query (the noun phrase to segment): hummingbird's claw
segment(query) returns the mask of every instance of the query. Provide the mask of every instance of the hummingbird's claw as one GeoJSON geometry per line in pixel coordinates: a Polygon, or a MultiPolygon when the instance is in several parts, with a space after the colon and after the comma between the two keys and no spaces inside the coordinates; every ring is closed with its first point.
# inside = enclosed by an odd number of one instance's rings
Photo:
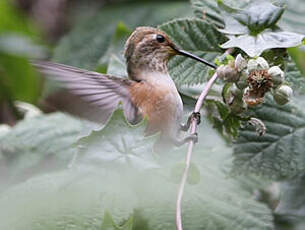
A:
{"type": "Polygon", "coordinates": [[[197,121],[197,125],[199,125],[201,122],[201,116],[200,112],[193,112],[190,117],[190,119],[195,119],[197,121]]]}
{"type": "Polygon", "coordinates": [[[191,134],[185,138],[184,139],[184,143],[186,143],[190,141],[194,141],[192,142],[197,143],[198,141],[198,134],[196,133],[192,134],[191,134]]]}
{"type": "Polygon", "coordinates": [[[187,131],[190,127],[192,120],[196,119],[195,120],[197,121],[197,125],[199,125],[201,122],[201,116],[200,112],[193,112],[188,118],[187,123],[185,124],[180,124],[180,130],[183,131],[187,131]]]}
{"type": "Polygon", "coordinates": [[[190,135],[181,140],[173,139],[172,141],[175,145],[179,147],[180,146],[190,141],[194,141],[192,142],[197,143],[198,141],[198,134],[196,133],[192,134],[190,134],[190,135]]]}
{"type": "Polygon", "coordinates": [[[180,130],[182,131],[186,131],[184,132],[188,131],[189,127],[188,123],[186,124],[180,124],[180,130]]]}

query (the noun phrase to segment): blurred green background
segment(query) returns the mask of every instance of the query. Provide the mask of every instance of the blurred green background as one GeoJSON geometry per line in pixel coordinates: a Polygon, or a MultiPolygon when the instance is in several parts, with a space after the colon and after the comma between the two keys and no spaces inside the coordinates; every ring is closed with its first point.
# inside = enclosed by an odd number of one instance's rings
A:
{"type": "Polygon", "coordinates": [[[50,100],[60,108],[59,104],[71,104],[66,101],[62,103],[57,97],[63,98],[62,94],[54,94],[48,99],[42,101],[43,81],[29,64],[29,60],[38,58],[51,59],[59,62],[102,72],[106,72],[113,48],[122,51],[124,41],[131,31],[138,25],[148,25],[155,26],[179,16],[189,16],[192,11],[188,1],[154,1],[144,0],[140,1],[118,0],[51,0],[1,0],[0,5],[0,123],[14,125],[18,119],[22,119],[23,115],[14,105],[14,101],[21,101],[33,104],[46,112],[53,112],[55,107],[50,107],[46,101],[50,100]]]}
{"type": "MultiPolygon", "coordinates": [[[[54,0],[1,0],[0,5],[0,123],[14,125],[18,119],[22,119],[23,115],[14,105],[14,101],[24,101],[35,105],[45,112],[52,112],[59,108],[81,116],[81,110],[85,109],[83,104],[65,92],[55,92],[56,87],[51,84],[44,84],[43,79],[39,77],[29,63],[29,59],[41,58],[92,70],[120,75],[124,75],[124,61],[121,56],[124,42],[133,29],[137,26],[144,25],[156,26],[175,18],[194,17],[193,11],[197,17],[204,15],[204,11],[200,7],[200,1],[174,0],[161,1],[155,0],[54,0]],[[72,107],[67,105],[76,104],[72,107]]],[[[303,14],[305,6],[299,0],[287,1],[281,0],[280,3],[289,4],[281,22],[281,26],[290,31],[303,33],[305,25],[303,14]]],[[[291,49],[290,54],[295,60],[300,70],[305,73],[304,59],[305,55],[304,49],[291,49]]],[[[234,6],[237,2],[231,1],[234,6]]]]}

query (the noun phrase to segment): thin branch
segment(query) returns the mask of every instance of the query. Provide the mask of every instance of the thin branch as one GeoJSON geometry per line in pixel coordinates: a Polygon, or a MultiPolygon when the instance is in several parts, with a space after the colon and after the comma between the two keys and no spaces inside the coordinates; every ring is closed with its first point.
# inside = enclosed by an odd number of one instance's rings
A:
{"type": "MultiPolygon", "coordinates": [[[[186,157],[186,163],[184,171],[179,188],[178,193],[176,205],[176,229],[179,230],[183,230],[182,223],[182,216],[181,214],[182,210],[181,206],[184,190],[185,185],[187,178],[190,165],[194,142],[192,139],[189,143],[188,147],[188,151],[186,157]]],[[[215,72],[213,76],[210,79],[200,95],[197,101],[193,112],[200,112],[200,110],[207,95],[209,91],[218,77],[217,72],[215,72]]],[[[190,134],[195,134],[197,130],[197,119],[193,117],[191,123],[191,127],[190,134]]],[[[224,55],[226,55],[231,54],[234,50],[234,48],[231,48],[225,51],[224,55]]]]}
{"type": "MultiPolygon", "coordinates": [[[[190,165],[193,147],[194,146],[194,142],[192,139],[189,143],[188,147],[188,151],[186,157],[186,163],[185,168],[180,185],[178,193],[177,201],[176,206],[176,226],[177,230],[183,230],[182,226],[181,207],[182,199],[184,191],[184,189],[187,178],[190,165]]],[[[210,89],[217,78],[217,74],[215,71],[215,73],[210,79],[199,97],[196,103],[195,107],[194,112],[199,112],[206,97],[210,89]]],[[[195,134],[197,130],[197,121],[196,119],[192,119],[191,124],[191,129],[190,134],[195,134]]]]}

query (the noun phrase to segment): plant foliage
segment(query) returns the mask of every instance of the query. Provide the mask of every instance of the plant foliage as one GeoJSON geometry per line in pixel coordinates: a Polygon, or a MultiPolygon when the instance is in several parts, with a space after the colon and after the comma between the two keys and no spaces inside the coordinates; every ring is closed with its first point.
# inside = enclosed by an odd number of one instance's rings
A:
{"type": "Polygon", "coordinates": [[[280,106],[274,104],[269,97],[268,101],[262,106],[253,110],[253,116],[254,116],[262,120],[265,124],[268,132],[263,136],[257,136],[254,129],[246,126],[240,133],[240,137],[238,138],[234,148],[234,153],[235,157],[234,164],[234,171],[261,174],[272,177],[275,179],[284,179],[291,178],[303,172],[305,167],[304,155],[299,153],[303,153],[304,135],[305,115],[301,107],[293,106],[294,105],[280,106]]]}
{"type": "MultiPolygon", "coordinates": [[[[67,169],[62,168],[52,172],[45,172],[35,176],[24,182],[19,183],[3,191],[0,196],[1,207],[7,207],[5,212],[0,213],[0,227],[4,229],[14,228],[39,229],[43,226],[50,228],[64,229],[69,225],[71,229],[82,229],[90,226],[91,229],[104,229],[108,226],[120,230],[124,225],[128,229],[136,229],[130,227],[132,216],[136,223],[139,219],[134,214],[134,210],[140,210],[141,216],[147,223],[147,229],[175,229],[173,218],[175,214],[175,200],[172,195],[176,193],[178,185],[169,173],[175,166],[177,162],[183,161],[185,148],[156,154],[152,152],[153,138],[143,137],[142,131],[146,124],[141,124],[136,127],[131,127],[127,123],[121,110],[117,110],[113,115],[107,126],[99,131],[94,131],[87,137],[81,138],[77,144],[79,152],[71,168],[67,169]],[[116,223],[125,223],[118,227],[116,223]]],[[[270,210],[263,204],[251,199],[251,190],[244,190],[238,180],[226,176],[226,166],[222,163],[229,162],[231,150],[207,123],[202,128],[200,135],[204,135],[209,139],[197,146],[194,160],[201,175],[199,181],[187,188],[184,205],[184,221],[187,229],[215,229],[215,225],[220,229],[272,229],[272,218],[270,210]],[[210,141],[217,143],[216,148],[210,141]]],[[[61,114],[49,116],[34,118],[35,123],[50,120],[65,122],[67,127],[58,125],[55,131],[45,131],[43,137],[52,139],[58,143],[46,142],[41,146],[39,140],[30,144],[24,144],[22,149],[18,148],[20,142],[10,143],[11,149],[10,155],[4,153],[1,158],[9,159],[11,155],[19,153],[20,158],[29,156],[28,149],[38,149],[32,152],[27,164],[24,160],[9,166],[20,176],[24,171],[19,169],[23,162],[22,168],[31,167],[36,164],[37,160],[42,158],[47,159],[47,155],[41,157],[40,152],[44,149],[60,159],[72,154],[66,147],[87,129],[81,126],[78,120],[61,114]],[[74,136],[68,135],[70,129],[74,136]]],[[[31,119],[8,132],[8,136],[12,136],[29,126],[31,119]]],[[[37,124],[32,132],[41,132],[41,128],[37,124]]]]}
{"type": "MultiPolygon", "coordinates": [[[[74,25],[69,33],[59,42],[54,51],[53,61],[123,77],[127,76],[125,63],[122,53],[125,41],[135,27],[142,25],[158,26],[181,48],[220,65],[234,64],[236,53],[242,53],[247,63],[262,60],[259,54],[266,59],[270,66],[277,66],[281,73],[285,72],[285,85],[290,85],[295,94],[293,101],[284,106],[276,105],[268,94],[278,90],[273,85],[263,98],[264,102],[242,114],[234,113],[244,105],[233,108],[232,91],[233,82],[219,81],[210,92],[202,110],[205,117],[199,127],[199,141],[195,146],[183,201],[182,219],[184,229],[272,230],[279,227],[283,222],[288,223],[291,229],[302,229],[305,203],[302,194],[304,186],[305,153],[304,148],[305,128],[304,96],[304,71],[302,62],[303,52],[299,47],[302,43],[305,24],[302,16],[305,4],[300,0],[274,2],[266,1],[241,1],[191,0],[192,9],[189,3],[176,1],[131,1],[105,6],[94,15],[74,25]],[[282,196],[277,198],[275,208],[257,194],[275,195],[266,188],[274,180],[278,181],[282,196]],[[258,136],[254,127],[245,124],[252,117],[259,119],[266,125],[266,135],[258,136]],[[236,48],[231,55],[223,55],[226,48],[236,48]],[[285,8],[282,3],[289,4],[285,8]]],[[[133,127],[125,118],[119,107],[104,126],[94,124],[60,113],[24,118],[15,127],[0,126],[0,220],[0,229],[51,229],[142,230],[175,229],[175,215],[176,195],[184,166],[186,147],[156,150],[158,135],[144,137],[146,120],[133,127]]],[[[0,66],[0,102],[7,101],[14,107],[15,99],[37,104],[40,92],[40,81],[29,62],[29,58],[41,58],[46,54],[37,41],[38,33],[33,25],[16,10],[8,0],[0,1],[0,66]]],[[[185,119],[193,109],[195,100],[212,73],[207,67],[185,57],[174,57],[169,63],[170,73],[182,94],[185,105],[185,119]]],[[[237,88],[233,94],[239,91],[243,95],[245,88],[237,88]]],[[[249,83],[249,77],[243,83],[249,83]]]]}

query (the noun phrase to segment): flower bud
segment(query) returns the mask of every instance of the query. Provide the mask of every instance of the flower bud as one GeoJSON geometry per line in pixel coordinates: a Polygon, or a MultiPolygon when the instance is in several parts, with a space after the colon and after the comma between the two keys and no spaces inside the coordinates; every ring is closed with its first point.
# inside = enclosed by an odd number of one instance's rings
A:
{"type": "Polygon", "coordinates": [[[245,59],[243,58],[241,54],[238,54],[235,60],[235,70],[236,68],[238,72],[240,72],[245,68],[247,67],[247,63],[245,59]]]}
{"type": "Polygon", "coordinates": [[[264,98],[263,97],[259,97],[254,91],[249,88],[251,87],[248,87],[244,89],[243,98],[242,98],[245,103],[250,107],[256,106],[264,102],[264,98]]]}
{"type": "Polygon", "coordinates": [[[257,60],[251,59],[250,59],[247,64],[247,68],[249,73],[251,73],[253,71],[257,70],[258,64],[256,61],[257,60]]]}
{"type": "Polygon", "coordinates": [[[269,65],[267,61],[262,57],[258,57],[256,60],[257,64],[258,64],[257,68],[259,69],[257,70],[265,70],[269,69],[269,65]]]}
{"type": "Polygon", "coordinates": [[[272,81],[275,88],[276,87],[283,83],[284,79],[284,73],[278,66],[274,66],[272,67],[268,70],[268,74],[272,77],[272,81]]]}
{"type": "Polygon", "coordinates": [[[284,85],[282,85],[276,89],[273,95],[273,97],[277,104],[282,105],[283,105],[289,102],[290,98],[292,97],[293,91],[290,86],[284,85]]]}
{"type": "Polygon", "coordinates": [[[237,114],[244,112],[247,107],[242,99],[243,93],[243,91],[237,88],[235,84],[232,84],[227,90],[223,91],[223,95],[225,103],[228,105],[232,113],[237,114]]]}
{"type": "Polygon", "coordinates": [[[231,87],[230,91],[231,91],[233,95],[241,98],[243,94],[243,91],[238,88],[234,83],[231,87]]]}
{"type": "Polygon", "coordinates": [[[240,75],[237,70],[229,65],[221,65],[221,66],[217,68],[217,73],[219,78],[223,79],[225,81],[230,82],[234,82],[238,80],[240,75]]]}
{"type": "Polygon", "coordinates": [[[232,113],[235,114],[239,114],[243,112],[247,109],[247,105],[242,98],[243,97],[238,97],[236,96],[232,101],[232,102],[229,106],[232,113]]]}
{"type": "Polygon", "coordinates": [[[240,89],[242,90],[248,86],[248,81],[247,83],[248,76],[248,72],[247,70],[243,70],[240,75],[240,77],[238,81],[236,82],[236,86],[240,89]]]}

